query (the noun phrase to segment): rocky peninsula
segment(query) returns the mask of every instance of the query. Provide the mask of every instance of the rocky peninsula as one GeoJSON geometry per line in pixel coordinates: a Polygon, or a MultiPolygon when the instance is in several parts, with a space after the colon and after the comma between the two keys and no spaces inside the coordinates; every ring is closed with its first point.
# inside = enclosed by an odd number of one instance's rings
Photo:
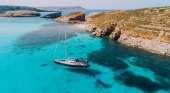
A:
{"type": "Polygon", "coordinates": [[[0,12],[0,17],[31,17],[40,16],[40,13],[36,12],[37,11],[25,10],[18,10],[16,11],[8,11],[1,13],[0,12]]]}
{"type": "Polygon", "coordinates": [[[170,56],[170,14],[169,16],[170,11],[170,7],[157,7],[153,8],[146,8],[134,10],[127,10],[129,11],[124,10],[120,10],[104,12],[93,13],[89,14],[86,18],[86,22],[87,26],[86,27],[86,31],[90,32],[92,36],[93,35],[100,37],[109,36],[110,39],[118,40],[120,42],[126,45],[141,48],[145,50],[147,50],[151,52],[170,56]]]}
{"type": "Polygon", "coordinates": [[[54,20],[58,22],[64,22],[65,21],[69,23],[78,23],[86,21],[85,20],[85,13],[82,11],[77,11],[79,12],[74,12],[66,15],[66,19],[64,21],[64,16],[59,17],[55,19],[54,20]]]}

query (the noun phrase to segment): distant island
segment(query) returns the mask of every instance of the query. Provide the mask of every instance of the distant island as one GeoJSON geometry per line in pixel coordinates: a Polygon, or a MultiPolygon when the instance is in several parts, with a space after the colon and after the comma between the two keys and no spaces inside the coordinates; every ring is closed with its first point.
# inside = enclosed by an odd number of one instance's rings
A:
{"type": "Polygon", "coordinates": [[[30,10],[40,12],[45,12],[45,10],[43,10],[31,7],[23,6],[14,6],[4,5],[0,5],[0,13],[7,11],[11,11],[20,10],[30,10]]]}
{"type": "Polygon", "coordinates": [[[13,11],[8,11],[1,13],[0,12],[0,17],[31,17],[40,16],[40,13],[35,11],[27,10],[17,10],[13,11]]]}
{"type": "Polygon", "coordinates": [[[14,11],[23,10],[27,10],[39,12],[60,12],[62,10],[86,10],[86,9],[79,6],[62,6],[48,7],[34,7],[22,6],[18,6],[4,5],[0,5],[0,13],[3,13],[7,11],[14,11]]]}
{"type": "Polygon", "coordinates": [[[35,7],[38,9],[43,10],[52,11],[65,10],[86,10],[86,9],[80,6],[56,6],[50,7],[52,6],[46,7],[47,6],[43,7],[35,7]]]}

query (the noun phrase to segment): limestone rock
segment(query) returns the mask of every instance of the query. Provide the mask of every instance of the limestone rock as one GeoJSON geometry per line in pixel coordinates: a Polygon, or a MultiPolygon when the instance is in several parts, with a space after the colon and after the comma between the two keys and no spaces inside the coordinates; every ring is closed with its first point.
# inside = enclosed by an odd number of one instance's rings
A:
{"type": "Polygon", "coordinates": [[[85,30],[91,33],[94,32],[96,32],[94,31],[98,28],[96,26],[92,25],[90,25],[90,24],[86,26],[85,30]]]}
{"type": "Polygon", "coordinates": [[[121,34],[121,30],[117,25],[117,23],[115,29],[110,35],[109,38],[114,40],[118,40],[119,39],[121,34]]]}
{"type": "MultiPolygon", "coordinates": [[[[152,40],[141,38],[142,37],[137,37],[129,36],[125,34],[121,34],[120,39],[119,37],[118,41],[126,45],[127,45],[135,47],[141,48],[143,49],[151,52],[165,55],[169,55],[170,57],[170,44],[163,42],[157,41],[157,39],[150,39],[152,40]]],[[[161,32],[160,34],[162,34],[161,32]]]]}
{"type": "Polygon", "coordinates": [[[96,32],[92,32],[91,35],[93,35],[93,36],[97,34],[96,32]]]}
{"type": "Polygon", "coordinates": [[[108,28],[102,29],[96,26],[91,24],[87,24],[86,28],[84,29],[88,32],[93,33],[92,36],[93,35],[96,35],[98,37],[102,37],[110,35],[114,30],[117,24],[115,23],[116,24],[111,24],[108,28]],[[96,33],[94,34],[94,31],[96,33]]]}

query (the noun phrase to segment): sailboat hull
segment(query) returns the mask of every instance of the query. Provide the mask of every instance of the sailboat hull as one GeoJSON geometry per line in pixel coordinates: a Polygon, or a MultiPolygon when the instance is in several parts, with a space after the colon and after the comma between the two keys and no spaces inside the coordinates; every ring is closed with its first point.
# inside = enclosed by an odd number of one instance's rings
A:
{"type": "Polygon", "coordinates": [[[90,67],[90,66],[89,62],[80,61],[70,60],[54,60],[54,64],[55,63],[67,66],[76,67],[90,67]]]}

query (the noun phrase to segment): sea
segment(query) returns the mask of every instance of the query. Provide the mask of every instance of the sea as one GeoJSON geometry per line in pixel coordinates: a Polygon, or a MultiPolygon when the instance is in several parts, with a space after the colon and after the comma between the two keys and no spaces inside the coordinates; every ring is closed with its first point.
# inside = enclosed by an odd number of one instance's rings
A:
{"type": "MultiPolygon", "coordinates": [[[[80,26],[76,24],[66,24],[66,26],[62,23],[53,21],[53,19],[34,17],[0,17],[0,93],[170,93],[170,57],[165,56],[148,52],[144,50],[124,45],[116,41],[108,39],[110,37],[105,37],[101,38],[93,36],[86,32],[83,26],[80,26]],[[65,42],[67,45],[67,55],[71,57],[78,57],[87,58],[91,64],[89,68],[82,67],[84,68],[71,67],[60,65],[53,62],[53,59],[62,59],[65,57],[64,46],[65,42]],[[67,38],[66,41],[64,40],[65,30],[67,38]],[[58,38],[60,33],[60,38],[58,38]]],[[[86,15],[92,12],[103,12],[109,10],[85,10],[86,15]]],[[[50,12],[41,12],[42,15],[48,14],[50,12]]],[[[67,14],[73,11],[66,11],[67,14]]]]}

